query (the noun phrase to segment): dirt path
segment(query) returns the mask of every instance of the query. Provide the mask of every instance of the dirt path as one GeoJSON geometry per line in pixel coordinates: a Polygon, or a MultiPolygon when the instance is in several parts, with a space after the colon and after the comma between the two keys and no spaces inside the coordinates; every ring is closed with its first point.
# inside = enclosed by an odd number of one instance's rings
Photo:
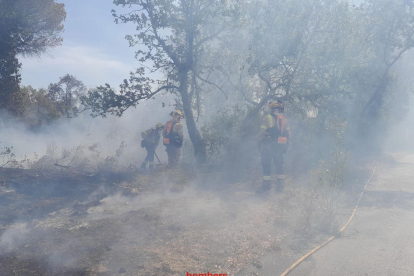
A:
{"type": "MultiPolygon", "coordinates": [[[[364,276],[369,275],[414,275],[414,266],[412,260],[414,253],[414,237],[413,233],[414,223],[414,155],[395,154],[394,158],[398,162],[392,165],[379,162],[375,177],[368,187],[355,217],[350,225],[344,232],[342,237],[336,239],[307,259],[289,274],[293,276],[305,275],[322,276],[340,275],[351,276],[360,275],[364,276]]],[[[260,271],[258,275],[280,275],[283,271],[280,266],[289,267],[300,255],[304,255],[307,250],[302,250],[301,254],[296,254],[291,263],[287,263],[286,259],[274,255],[268,257],[272,262],[263,262],[267,267],[260,271]],[[279,266],[273,266],[273,270],[269,267],[279,260],[279,266]]]]}

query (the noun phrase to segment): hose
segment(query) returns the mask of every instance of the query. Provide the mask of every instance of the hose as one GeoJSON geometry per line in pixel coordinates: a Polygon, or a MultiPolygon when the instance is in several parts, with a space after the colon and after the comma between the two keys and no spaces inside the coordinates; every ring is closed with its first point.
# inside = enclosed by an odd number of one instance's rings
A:
{"type": "MultiPolygon", "coordinates": [[[[335,236],[331,236],[330,238],[323,243],[317,246],[302,257],[281,274],[281,276],[285,276],[287,275],[295,268],[307,258],[317,251],[325,246],[333,240],[335,239],[335,236]]],[[[342,233],[348,226],[351,222],[358,208],[363,195],[365,190],[375,173],[377,166],[375,166],[371,176],[366,183],[360,195],[356,205],[347,223],[343,226],[339,232],[340,233],[342,233]]]]}

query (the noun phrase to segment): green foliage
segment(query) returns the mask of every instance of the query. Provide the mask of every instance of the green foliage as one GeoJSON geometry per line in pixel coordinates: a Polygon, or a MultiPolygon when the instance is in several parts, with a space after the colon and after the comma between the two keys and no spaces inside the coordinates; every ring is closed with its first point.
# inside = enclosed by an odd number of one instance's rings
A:
{"type": "Polygon", "coordinates": [[[42,125],[49,124],[58,119],[64,117],[70,118],[77,115],[80,105],[79,98],[86,93],[86,88],[84,84],[75,77],[70,75],[66,75],[60,78],[59,82],[49,85],[48,89],[35,89],[30,86],[23,86],[17,91],[11,94],[10,100],[7,109],[12,115],[31,129],[35,130],[42,126],[42,125]]]}
{"type": "Polygon", "coordinates": [[[18,86],[20,82],[20,63],[18,62],[17,55],[39,55],[45,52],[48,48],[55,47],[61,44],[62,40],[60,36],[63,31],[63,27],[62,23],[65,19],[66,15],[63,4],[56,3],[55,0],[2,0],[0,3],[0,109],[7,107],[11,93],[15,92],[19,90],[18,86]]]}
{"type": "MultiPolygon", "coordinates": [[[[365,46],[369,51],[366,60],[368,65],[375,65],[380,69],[377,75],[377,79],[370,92],[369,97],[362,110],[368,119],[376,118],[380,116],[379,111],[380,111],[390,83],[390,71],[393,66],[401,57],[405,53],[409,50],[414,47],[414,7],[410,2],[401,0],[397,1],[385,0],[373,1],[369,0],[361,6],[361,18],[360,23],[365,26],[363,35],[367,38],[365,46]]],[[[364,122],[369,124],[370,122],[364,122]]]]}
{"type": "Polygon", "coordinates": [[[79,111],[78,104],[79,104],[78,99],[86,93],[86,87],[83,82],[79,80],[75,77],[68,74],[62,77],[61,77],[58,83],[52,84],[49,85],[47,95],[55,104],[56,108],[60,111],[60,113],[69,118],[73,117],[77,115],[79,111]]]}
{"type": "Polygon", "coordinates": [[[306,201],[305,199],[305,209],[303,213],[305,222],[303,230],[310,231],[312,217],[316,220],[317,226],[320,230],[329,234],[338,234],[339,228],[337,218],[339,207],[339,202],[338,198],[344,188],[346,175],[348,172],[348,153],[344,147],[345,143],[344,138],[344,134],[348,124],[342,119],[334,117],[327,121],[327,131],[333,141],[333,145],[330,154],[325,158],[320,160],[318,165],[310,171],[309,186],[310,192],[306,201]]]}
{"type": "Polygon", "coordinates": [[[334,145],[333,150],[328,158],[324,161],[320,161],[320,165],[314,172],[315,179],[314,180],[315,183],[320,186],[332,187],[336,190],[340,190],[343,188],[345,175],[347,171],[347,160],[348,154],[344,146],[344,134],[346,130],[347,126],[346,121],[333,117],[328,123],[327,131],[330,133],[334,141],[334,145]]]}
{"type": "Polygon", "coordinates": [[[20,90],[12,94],[8,107],[8,109],[16,118],[22,122],[31,129],[38,129],[41,125],[49,124],[61,117],[63,115],[58,109],[56,104],[53,100],[48,97],[48,92],[43,89],[36,90],[30,86],[22,86],[20,90]]]}
{"type": "Polygon", "coordinates": [[[227,81],[226,90],[228,97],[232,99],[243,99],[248,107],[243,126],[252,123],[270,99],[280,98],[285,100],[289,119],[292,125],[294,147],[289,154],[295,154],[297,167],[305,167],[324,157],[324,145],[333,143],[327,130],[327,122],[336,117],[345,119],[349,124],[345,139],[347,146],[353,146],[357,151],[362,144],[372,144],[384,131],[384,100],[390,92],[389,86],[393,81],[391,68],[400,59],[403,54],[414,46],[413,33],[414,27],[413,6],[402,0],[365,1],[363,5],[351,6],[345,1],[331,0],[322,1],[294,0],[285,1],[273,0],[269,1],[241,2],[240,10],[243,26],[221,40],[220,47],[214,48],[215,52],[211,54],[212,62],[216,62],[221,74],[214,75],[218,82],[227,81]],[[300,155],[313,159],[307,163],[300,155]]]}
{"type": "Polygon", "coordinates": [[[243,117],[245,116],[245,112],[237,106],[233,108],[228,108],[218,111],[216,115],[212,117],[212,119],[204,125],[201,129],[203,133],[203,138],[206,144],[207,153],[211,160],[218,162],[220,161],[229,162],[239,149],[237,146],[240,139],[239,135],[243,117]]]}
{"type": "Polygon", "coordinates": [[[19,86],[21,79],[21,77],[19,73],[21,65],[16,58],[16,54],[12,52],[4,55],[0,57],[0,109],[6,108],[9,103],[10,95],[19,90],[19,86]]]}

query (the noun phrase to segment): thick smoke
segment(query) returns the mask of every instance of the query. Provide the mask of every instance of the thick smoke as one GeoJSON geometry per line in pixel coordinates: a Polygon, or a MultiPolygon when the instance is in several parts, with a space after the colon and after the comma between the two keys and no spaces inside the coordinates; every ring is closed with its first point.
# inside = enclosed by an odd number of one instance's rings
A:
{"type": "MultiPolygon", "coordinates": [[[[360,97],[364,88],[353,75],[330,76],[330,70],[323,71],[325,59],[320,59],[321,76],[315,68],[307,68],[314,58],[338,54],[316,46],[310,53],[304,52],[306,74],[296,81],[291,100],[284,102],[293,137],[285,159],[285,193],[276,193],[274,184],[269,192],[259,196],[254,192],[261,186],[263,177],[261,156],[257,148],[257,132],[260,127],[260,117],[269,113],[265,100],[274,83],[264,81],[286,70],[287,75],[280,75],[281,81],[290,76],[294,65],[279,63],[263,79],[246,69],[246,52],[250,50],[247,44],[239,46],[240,55],[222,51],[223,60],[214,60],[208,50],[201,57],[220,64],[236,71],[228,78],[219,70],[207,75],[222,85],[202,86],[208,91],[191,102],[196,123],[206,143],[208,162],[201,164],[195,162],[192,143],[184,120],[184,140],[179,167],[167,167],[167,157],[162,141],[156,151],[161,161],[152,175],[139,169],[147,151],[140,146],[141,132],[171,119],[170,113],[181,99],[174,94],[161,94],[126,111],[122,117],[92,118],[87,111],[72,119],[63,118],[33,131],[9,115],[0,121],[0,147],[11,147],[17,163],[26,160],[20,169],[1,167],[9,158],[0,162],[0,269],[4,268],[5,274],[18,273],[22,275],[128,275],[161,276],[211,272],[253,275],[263,267],[259,259],[265,255],[290,263],[315,244],[337,234],[355,204],[355,195],[361,192],[371,172],[372,160],[379,162],[391,152],[414,152],[414,124],[412,62],[413,52],[408,52],[393,68],[378,127],[372,132],[380,134],[367,142],[383,146],[361,158],[364,145],[356,134],[364,99],[358,102],[353,93],[360,97]],[[329,77],[336,81],[348,78],[353,80],[334,87],[347,92],[339,96],[323,85],[329,86],[329,77]],[[315,81],[327,75],[328,81],[306,88],[302,83],[315,81]],[[313,89],[320,89],[315,101],[311,96],[313,89]]],[[[263,44],[256,45],[259,50],[265,43],[274,43],[274,37],[265,37],[263,44]]],[[[286,54],[286,59],[296,55],[302,44],[286,54]]],[[[277,273],[288,265],[273,262],[277,273]]],[[[328,44],[330,37],[318,41],[319,45],[328,44]]],[[[345,63],[338,71],[353,67],[345,63]]],[[[273,164],[272,184],[276,183],[273,164]]],[[[361,1],[349,1],[358,6],[361,1]]],[[[376,73],[366,69],[366,75],[376,73]]],[[[231,45],[238,42],[223,40],[231,45]]],[[[266,48],[269,54],[279,55],[266,48]]]]}
{"type": "MultiPolygon", "coordinates": [[[[35,160],[47,154],[47,149],[50,145],[59,152],[63,150],[73,150],[80,146],[90,147],[96,144],[96,150],[100,152],[101,157],[112,156],[123,142],[126,148],[123,153],[122,161],[124,166],[140,163],[145,156],[145,150],[140,147],[141,136],[141,132],[155,126],[156,123],[160,122],[164,123],[172,118],[168,114],[175,108],[169,104],[171,97],[166,96],[161,100],[154,100],[140,104],[136,109],[130,109],[125,112],[124,116],[120,117],[110,116],[109,114],[107,118],[91,118],[87,112],[82,113],[79,117],[68,119],[64,118],[54,122],[50,125],[42,126],[39,130],[35,131],[29,130],[21,123],[14,119],[3,119],[1,124],[0,139],[2,147],[13,147],[12,152],[20,159],[26,157],[30,160],[35,160]],[[162,103],[167,103],[166,107],[162,109],[162,103]]],[[[158,151],[165,161],[165,155],[161,145],[158,151]]]]}

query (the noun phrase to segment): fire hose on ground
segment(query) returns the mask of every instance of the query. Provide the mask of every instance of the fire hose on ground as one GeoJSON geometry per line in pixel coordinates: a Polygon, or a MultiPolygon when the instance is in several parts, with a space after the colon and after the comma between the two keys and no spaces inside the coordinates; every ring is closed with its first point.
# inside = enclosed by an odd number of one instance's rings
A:
{"type": "MultiPolygon", "coordinates": [[[[330,238],[323,243],[317,246],[302,257],[297,261],[281,274],[281,276],[285,276],[287,275],[295,268],[307,258],[317,251],[325,246],[333,240],[334,240],[336,236],[331,236],[330,238]]],[[[360,195],[356,205],[348,221],[342,228],[338,233],[342,233],[348,226],[351,222],[358,208],[363,195],[365,190],[375,173],[377,166],[375,166],[371,176],[366,183],[360,195]]]]}

